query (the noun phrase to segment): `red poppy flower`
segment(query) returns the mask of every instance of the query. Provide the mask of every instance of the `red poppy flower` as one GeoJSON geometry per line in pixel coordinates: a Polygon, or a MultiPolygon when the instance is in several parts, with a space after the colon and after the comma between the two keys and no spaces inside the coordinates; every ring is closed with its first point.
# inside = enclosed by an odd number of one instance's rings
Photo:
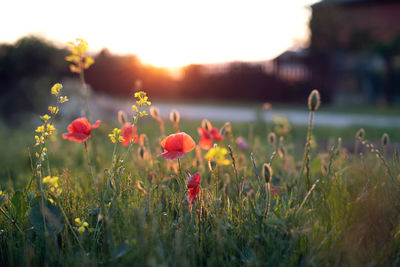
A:
{"type": "Polygon", "coordinates": [[[179,133],[169,135],[168,137],[164,138],[161,142],[161,146],[164,148],[165,152],[158,155],[159,156],[169,159],[176,159],[182,157],[188,152],[194,149],[196,145],[192,138],[190,136],[183,132],[179,132],[179,133]]]}
{"type": "Polygon", "coordinates": [[[212,146],[213,141],[220,141],[224,139],[225,137],[226,136],[221,136],[220,131],[216,128],[213,127],[212,129],[208,131],[204,128],[198,128],[198,132],[201,136],[200,140],[199,141],[199,146],[203,149],[207,150],[211,148],[212,146]]]}
{"type": "Polygon", "coordinates": [[[79,143],[84,142],[90,137],[92,129],[96,128],[100,125],[101,121],[97,120],[95,124],[91,125],[85,117],[81,117],[83,118],[78,118],[76,119],[67,127],[68,133],[65,133],[61,136],[65,139],[68,139],[79,143]]]}
{"type": "Polygon", "coordinates": [[[187,198],[190,204],[192,205],[194,202],[199,192],[199,188],[200,178],[201,178],[199,173],[196,173],[190,177],[187,183],[187,186],[189,190],[189,193],[187,198]]]}
{"type": "MultiPolygon", "coordinates": [[[[123,146],[128,146],[132,137],[133,127],[130,122],[125,122],[121,128],[121,132],[123,136],[124,139],[122,143],[123,146]]],[[[132,142],[135,143],[139,140],[139,137],[137,133],[136,134],[137,127],[135,127],[134,136],[132,142]]]]}

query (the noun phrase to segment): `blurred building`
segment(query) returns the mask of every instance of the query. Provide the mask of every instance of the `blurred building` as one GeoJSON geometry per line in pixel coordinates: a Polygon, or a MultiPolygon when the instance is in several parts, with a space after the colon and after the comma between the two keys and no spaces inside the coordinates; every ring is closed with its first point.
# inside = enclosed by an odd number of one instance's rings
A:
{"type": "Polygon", "coordinates": [[[279,77],[294,82],[303,82],[311,87],[320,89],[325,95],[325,99],[331,99],[340,103],[349,102],[353,103],[358,102],[369,103],[379,101],[386,103],[392,103],[400,100],[400,1],[388,0],[323,0],[311,6],[312,14],[309,27],[311,34],[309,49],[294,51],[288,51],[277,57],[274,61],[274,70],[279,77]]]}

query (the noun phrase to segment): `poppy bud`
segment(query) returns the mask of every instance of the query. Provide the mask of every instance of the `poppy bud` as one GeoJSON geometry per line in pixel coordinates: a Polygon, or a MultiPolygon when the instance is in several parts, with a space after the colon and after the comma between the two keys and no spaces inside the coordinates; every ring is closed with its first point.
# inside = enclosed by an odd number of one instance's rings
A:
{"type": "Polygon", "coordinates": [[[224,126],[222,127],[220,131],[220,135],[223,136],[230,131],[230,128],[231,126],[229,122],[226,122],[224,126]]]}
{"type": "Polygon", "coordinates": [[[118,120],[121,125],[124,125],[127,121],[127,116],[125,112],[121,110],[119,111],[118,112],[118,120]]]}
{"type": "Polygon", "coordinates": [[[208,166],[210,171],[213,172],[211,171],[215,170],[216,164],[214,161],[208,161],[208,166]]]}
{"type": "Polygon", "coordinates": [[[320,95],[318,90],[314,89],[310,94],[308,98],[308,107],[310,111],[314,111],[318,110],[318,109],[320,105],[320,95]]]}
{"type": "Polygon", "coordinates": [[[157,107],[151,106],[150,109],[150,115],[155,119],[159,119],[159,109],[157,107]]]}
{"type": "Polygon", "coordinates": [[[142,160],[144,157],[145,150],[143,146],[140,146],[139,149],[139,155],[142,160]]]}
{"type": "Polygon", "coordinates": [[[262,175],[266,183],[269,183],[272,177],[273,173],[272,169],[270,165],[271,164],[264,163],[262,169],[262,175]]]}
{"type": "Polygon", "coordinates": [[[206,131],[210,131],[212,128],[212,126],[209,120],[205,119],[204,119],[201,124],[202,128],[206,130],[206,131]]]}
{"type": "Polygon", "coordinates": [[[283,159],[284,158],[286,154],[286,150],[284,146],[282,145],[280,145],[278,149],[278,153],[280,157],[281,158],[283,159]]]}
{"type": "Polygon", "coordinates": [[[356,135],[356,138],[360,139],[358,140],[363,140],[365,136],[365,131],[362,127],[361,129],[359,129],[356,135]]]}
{"type": "Polygon", "coordinates": [[[382,136],[381,141],[382,146],[386,146],[389,142],[389,135],[386,133],[385,132],[382,136]]]}
{"type": "Polygon", "coordinates": [[[170,116],[170,121],[174,123],[175,124],[179,123],[180,119],[180,113],[176,110],[175,109],[171,111],[170,116]]]}
{"type": "Polygon", "coordinates": [[[270,132],[272,133],[269,133],[268,137],[268,141],[271,145],[275,145],[276,139],[276,134],[274,132],[270,132]]]}

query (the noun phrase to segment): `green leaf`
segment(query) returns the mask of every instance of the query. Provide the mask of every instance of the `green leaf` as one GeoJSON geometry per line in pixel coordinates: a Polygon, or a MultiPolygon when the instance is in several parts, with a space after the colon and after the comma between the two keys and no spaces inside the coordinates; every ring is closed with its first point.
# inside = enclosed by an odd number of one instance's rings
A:
{"type": "Polygon", "coordinates": [[[63,230],[64,224],[62,219],[62,215],[57,206],[53,204],[47,200],[43,200],[39,197],[35,197],[32,201],[29,218],[33,226],[36,233],[41,236],[44,236],[45,228],[51,235],[57,235],[63,230]]]}
{"type": "Polygon", "coordinates": [[[23,192],[19,191],[16,191],[13,196],[11,200],[11,202],[15,210],[17,218],[23,218],[25,215],[28,209],[28,204],[23,192]]]}

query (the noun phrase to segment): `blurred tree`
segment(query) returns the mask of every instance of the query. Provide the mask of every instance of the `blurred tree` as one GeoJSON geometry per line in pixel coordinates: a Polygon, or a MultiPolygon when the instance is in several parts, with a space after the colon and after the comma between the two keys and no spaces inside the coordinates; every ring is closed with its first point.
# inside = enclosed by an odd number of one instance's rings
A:
{"type": "Polygon", "coordinates": [[[49,90],[53,84],[61,79],[61,77],[69,74],[68,65],[63,58],[67,55],[67,51],[56,47],[47,41],[37,37],[29,36],[19,40],[13,45],[4,44],[0,46],[0,113],[7,123],[18,123],[20,117],[27,112],[43,112],[47,107],[47,103],[50,97],[49,90]]]}

